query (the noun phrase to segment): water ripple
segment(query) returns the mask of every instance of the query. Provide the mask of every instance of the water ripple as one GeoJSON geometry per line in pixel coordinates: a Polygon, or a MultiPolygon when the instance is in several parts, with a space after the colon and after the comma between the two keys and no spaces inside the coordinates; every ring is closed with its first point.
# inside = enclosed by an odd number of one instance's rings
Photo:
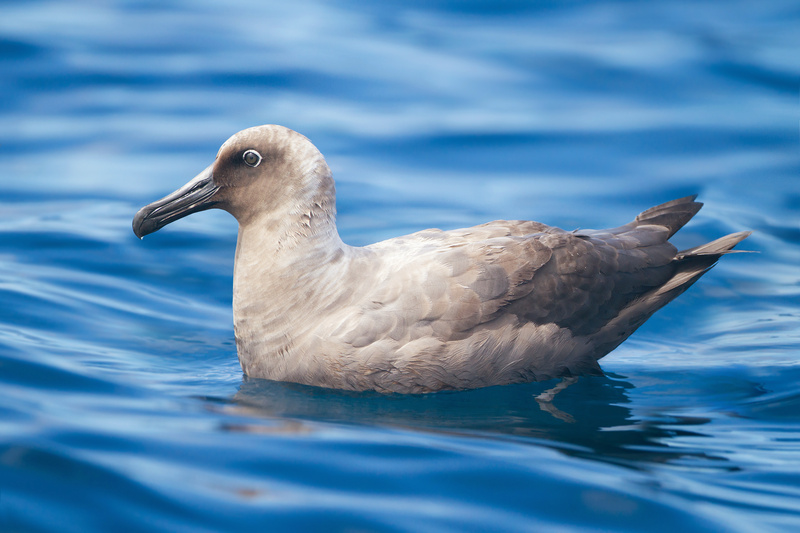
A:
{"type": "Polygon", "coordinates": [[[0,169],[0,531],[241,530],[267,525],[271,530],[464,531],[564,529],[594,531],[784,531],[798,529],[800,286],[800,160],[797,149],[798,10],[794,2],[671,3],[383,2],[216,3],[173,1],[158,3],[4,2],[0,28],[0,169]],[[245,378],[237,361],[231,321],[231,282],[237,223],[226,213],[202,212],[139,242],[130,230],[136,208],[171,191],[207,166],[227,135],[258,123],[283,123],[309,136],[325,154],[337,180],[340,231],[346,242],[360,245],[429,227],[456,228],[500,218],[541,220],[567,229],[618,226],[643,208],[696,192],[707,205],[674,241],[686,248],[733,231],[755,231],[741,247],[755,252],[726,258],[601,362],[608,376],[582,379],[544,406],[534,399],[555,382],[418,396],[351,393],[245,378]]]}

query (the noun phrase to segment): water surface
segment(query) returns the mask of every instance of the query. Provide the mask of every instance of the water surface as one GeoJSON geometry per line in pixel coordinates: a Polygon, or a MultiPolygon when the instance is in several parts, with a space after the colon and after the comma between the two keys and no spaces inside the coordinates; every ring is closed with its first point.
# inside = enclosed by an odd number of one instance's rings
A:
{"type": "Polygon", "coordinates": [[[799,10],[795,2],[386,2],[365,7],[358,2],[173,2],[4,2],[0,4],[0,485],[0,531],[227,531],[260,529],[302,531],[786,531],[800,528],[800,166],[798,148],[799,10]],[[220,144],[237,130],[263,123],[280,123],[307,135],[325,154],[337,181],[340,232],[347,243],[361,245],[428,227],[458,228],[498,218],[538,220],[570,229],[624,224],[643,208],[696,192],[707,206],[674,240],[686,248],[734,231],[755,230],[743,247],[759,252],[729,257],[601,362],[608,376],[582,379],[558,395],[548,413],[533,398],[556,382],[417,396],[357,394],[245,378],[235,357],[230,308],[235,221],[221,211],[193,215],[139,242],[129,228],[136,209],[180,186],[211,162],[220,144]]]}

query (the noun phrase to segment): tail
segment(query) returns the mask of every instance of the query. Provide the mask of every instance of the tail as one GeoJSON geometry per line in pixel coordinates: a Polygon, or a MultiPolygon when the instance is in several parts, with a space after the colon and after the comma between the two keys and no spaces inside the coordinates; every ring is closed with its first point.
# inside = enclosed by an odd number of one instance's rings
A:
{"type": "MultiPolygon", "coordinates": [[[[740,242],[749,236],[752,232],[746,231],[730,234],[705,244],[677,252],[671,262],[674,267],[673,274],[660,285],[641,295],[630,303],[600,331],[595,340],[596,346],[594,356],[599,358],[615,348],[652,315],[656,311],[684,292],[710,269],[724,255],[738,251],[732,249],[740,242]]],[[[702,208],[702,203],[695,202],[696,195],[671,201],[644,211],[633,222],[612,231],[612,233],[634,230],[640,226],[659,226],[666,229],[670,238],[702,208]]],[[[665,236],[662,229],[661,240],[665,236]]]]}
{"type": "MultiPolygon", "coordinates": [[[[736,252],[733,248],[740,242],[749,236],[752,232],[746,231],[731,234],[702,245],[678,252],[673,260],[677,267],[674,275],[664,284],[655,290],[651,296],[655,297],[670,294],[663,305],[686,290],[706,272],[713,267],[722,255],[736,252]]],[[[644,225],[651,225],[660,226],[667,229],[669,239],[692,218],[701,208],[703,203],[695,201],[697,195],[692,195],[664,203],[640,213],[627,227],[636,227],[644,225]]]]}
{"type": "Polygon", "coordinates": [[[716,264],[721,256],[738,251],[732,249],[740,242],[749,236],[753,232],[745,231],[730,234],[705,244],[678,252],[674,260],[677,265],[677,270],[670,280],[656,290],[655,295],[662,295],[677,291],[674,295],[670,295],[669,300],[677,296],[689,287],[706,272],[716,264]]]}

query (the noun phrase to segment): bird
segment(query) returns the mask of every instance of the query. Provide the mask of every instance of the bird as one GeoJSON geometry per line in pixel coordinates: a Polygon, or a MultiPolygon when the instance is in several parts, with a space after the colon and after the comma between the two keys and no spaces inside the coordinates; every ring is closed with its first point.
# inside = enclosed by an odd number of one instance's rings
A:
{"type": "Polygon", "coordinates": [[[465,389],[604,374],[597,361],[617,347],[654,313],[692,285],[751,232],[737,232],[680,252],[668,240],[701,209],[695,195],[673,200],[643,211],[631,222],[612,229],[569,231],[532,221],[498,220],[467,228],[450,230],[429,229],[362,247],[345,245],[337,231],[334,179],[325,158],[306,136],[280,125],[263,125],[241,130],[222,144],[212,164],[178,190],[138,210],[133,220],[133,232],[140,238],[190,214],[212,208],[224,209],[239,221],[233,280],[233,318],[237,352],[243,372],[250,377],[343,390],[409,394],[465,389]]]}

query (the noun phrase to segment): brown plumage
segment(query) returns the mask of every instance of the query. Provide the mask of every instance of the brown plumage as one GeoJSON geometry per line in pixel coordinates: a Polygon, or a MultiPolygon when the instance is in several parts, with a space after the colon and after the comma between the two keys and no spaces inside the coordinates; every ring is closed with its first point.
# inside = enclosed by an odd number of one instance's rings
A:
{"type": "Polygon", "coordinates": [[[138,212],[133,229],[141,237],[186,214],[216,206],[234,214],[240,224],[234,275],[234,323],[240,362],[247,375],[343,389],[415,392],[470,388],[600,372],[597,360],[616,347],[657,310],[684,291],[750,233],[737,233],[679,253],[667,240],[696,214],[701,206],[692,195],[645,210],[634,221],[614,229],[567,231],[530,221],[497,221],[454,231],[427,230],[361,248],[346,246],[336,232],[334,187],[330,171],[321,154],[306,138],[281,126],[264,126],[242,131],[224,143],[214,163],[184,188],[138,212]]]}

